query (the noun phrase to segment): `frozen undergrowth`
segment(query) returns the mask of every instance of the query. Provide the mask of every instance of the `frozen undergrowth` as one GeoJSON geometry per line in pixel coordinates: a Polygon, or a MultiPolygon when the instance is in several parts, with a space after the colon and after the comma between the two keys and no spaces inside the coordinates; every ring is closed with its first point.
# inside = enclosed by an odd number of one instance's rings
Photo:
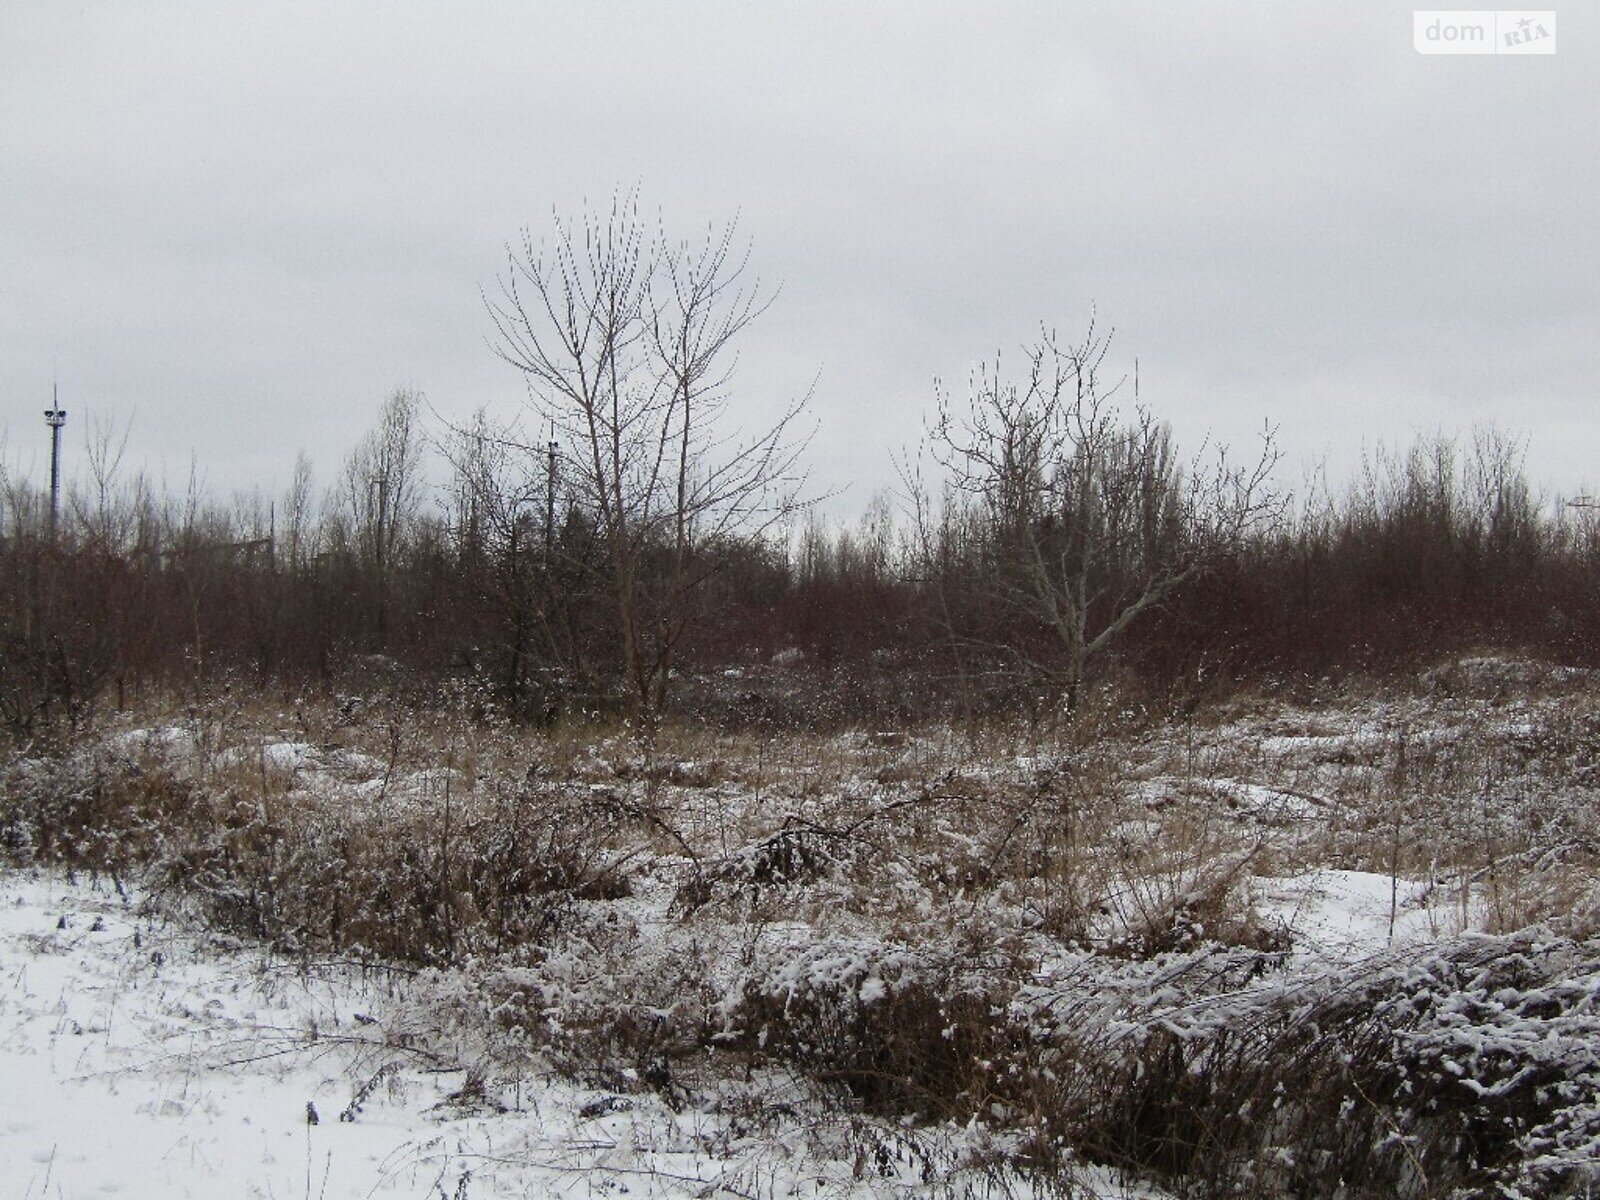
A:
{"type": "MultiPolygon", "coordinates": [[[[943,730],[845,737],[676,735],[652,752],[622,736],[534,739],[436,714],[403,712],[336,731],[239,712],[112,734],[61,758],[10,762],[0,820],[12,860],[96,868],[173,912],[272,943],[290,964],[359,960],[388,989],[348,1044],[326,1036],[292,1051],[328,1071],[323,1087],[388,1094],[413,1118],[430,1080],[475,1111],[450,1115],[450,1137],[495,1138],[495,1171],[472,1167],[475,1196],[608,1133],[572,1164],[572,1186],[595,1186],[621,1133],[656,1157],[650,1187],[778,1195],[799,1181],[812,1190],[1069,1191],[1142,1178],[1189,1195],[1578,1195],[1595,1183],[1594,946],[1600,727],[1588,680],[1478,665],[1431,682],[1431,694],[1373,696],[1308,706],[1256,700],[1209,722],[1101,725],[1046,741],[1000,731],[974,744],[943,730]]],[[[437,1159],[446,1195],[470,1168],[437,1159]]]]}

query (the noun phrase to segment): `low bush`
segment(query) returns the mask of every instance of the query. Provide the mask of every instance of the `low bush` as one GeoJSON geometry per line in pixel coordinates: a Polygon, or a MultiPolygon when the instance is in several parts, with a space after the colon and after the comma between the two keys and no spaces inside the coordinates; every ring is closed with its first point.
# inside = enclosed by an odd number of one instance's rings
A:
{"type": "Polygon", "coordinates": [[[729,1006],[728,1019],[733,1044],[799,1066],[815,1078],[841,1085],[872,1111],[962,1122],[977,1113],[987,1117],[1022,1047],[1003,1014],[1016,985],[1014,964],[975,958],[936,945],[922,949],[861,939],[785,948],[747,976],[729,1006]]]}
{"type": "Polygon", "coordinates": [[[137,870],[152,887],[200,904],[219,924],[292,950],[334,950],[406,963],[443,964],[486,953],[512,953],[544,941],[574,903],[585,899],[626,893],[625,856],[615,850],[638,819],[624,807],[596,802],[583,786],[528,778],[514,785],[502,779],[474,786],[445,770],[354,786],[287,787],[270,772],[216,770],[202,787],[186,762],[160,753],[120,754],[85,750],[56,759],[15,761],[9,768],[0,823],[12,859],[49,862],[121,875],[137,870]]]}

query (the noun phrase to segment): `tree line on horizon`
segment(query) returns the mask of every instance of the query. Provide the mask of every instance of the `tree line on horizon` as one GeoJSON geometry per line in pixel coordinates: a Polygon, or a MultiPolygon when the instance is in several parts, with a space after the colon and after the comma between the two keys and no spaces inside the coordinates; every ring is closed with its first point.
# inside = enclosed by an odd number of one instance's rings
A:
{"type": "MultiPolygon", "coordinates": [[[[439,504],[423,503],[418,397],[399,391],[321,499],[303,456],[285,497],[220,504],[194,494],[158,494],[144,477],[91,476],[69,488],[53,534],[48,489],[0,474],[0,723],[23,738],[153,694],[189,694],[235,679],[242,687],[341,688],[375,672],[429,684],[465,679],[512,717],[544,721],[575,712],[698,712],[720,688],[718,719],[738,720],[738,700],[764,676],[828,696],[818,720],[911,720],[979,713],[1061,711],[1082,683],[1110,680],[1156,695],[1181,695],[1243,683],[1408,669],[1459,651],[1515,649],[1578,665],[1600,665],[1600,512],[1583,505],[1541,506],[1525,478],[1516,441],[1482,430],[1466,446],[1441,436],[1375,455],[1344,494],[1303,499],[1253,530],[1230,530],[1192,570],[1173,552],[1154,596],[1144,564],[1161,546],[1116,544],[1106,530],[1084,626],[1098,634],[1150,596],[1087,661],[1079,661],[1032,585],[1033,565],[1045,554],[1057,562],[1072,540],[1056,513],[1006,525],[989,502],[948,486],[933,502],[879,492],[853,528],[801,510],[755,537],[696,546],[682,559],[668,539],[647,538],[634,569],[646,643],[674,599],[673,658],[642,701],[617,635],[615,580],[603,525],[562,472],[567,455],[526,454],[515,489],[487,486],[516,455],[480,428],[450,431],[452,477],[439,504]],[[683,570],[701,577],[686,598],[670,595],[683,570]]],[[[1170,511],[1140,531],[1147,541],[1182,540],[1170,511]]]]}

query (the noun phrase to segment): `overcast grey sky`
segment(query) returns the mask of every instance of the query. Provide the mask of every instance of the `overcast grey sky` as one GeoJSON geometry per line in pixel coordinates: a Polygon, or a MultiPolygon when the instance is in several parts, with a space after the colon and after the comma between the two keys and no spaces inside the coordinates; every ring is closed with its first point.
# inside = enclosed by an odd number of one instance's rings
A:
{"type": "Polygon", "coordinates": [[[892,453],[915,442],[939,375],[960,391],[977,361],[1020,348],[1045,322],[1075,336],[1095,304],[1125,367],[1138,355],[1143,398],[1192,448],[1205,438],[1241,444],[1269,421],[1279,426],[1289,486],[1311,462],[1346,475],[1368,445],[1492,421],[1529,439],[1528,466],[1541,487],[1570,494],[1600,482],[1600,28],[1594,1],[1562,7],[1555,56],[1421,56],[1413,49],[1411,4],[715,4],[73,4],[6,1],[0,8],[0,419],[10,464],[38,473],[48,457],[42,412],[59,377],[72,455],[80,459],[85,413],[132,423],[128,460],[182,487],[193,455],[213,492],[287,484],[297,450],[308,450],[324,485],[395,385],[414,385],[447,417],[516,406],[521,379],[489,351],[480,288],[493,286],[509,240],[637,184],[644,205],[685,237],[736,214],[763,282],[783,286],[776,304],[744,335],[734,392],[752,427],[816,381],[811,476],[846,516],[894,479],[892,453]]]}

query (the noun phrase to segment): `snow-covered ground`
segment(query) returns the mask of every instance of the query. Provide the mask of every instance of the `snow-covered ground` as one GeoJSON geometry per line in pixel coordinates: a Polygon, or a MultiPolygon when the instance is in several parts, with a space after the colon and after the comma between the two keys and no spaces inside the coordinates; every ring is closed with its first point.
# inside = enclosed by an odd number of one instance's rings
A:
{"type": "MultiPolygon", "coordinates": [[[[331,963],[311,969],[142,912],[105,881],[69,880],[59,871],[6,871],[0,878],[0,1162],[0,1195],[27,1197],[435,1197],[622,1194],[650,1196],[800,1195],[918,1191],[911,1181],[856,1181],[851,1163],[817,1157],[801,1138],[737,1145],[722,1119],[691,1110],[675,1113],[650,1094],[623,1096],[585,1089],[547,1075],[474,1093],[458,1063],[397,1029],[407,978],[331,963]]],[[[1352,960],[1438,931],[1420,886],[1360,872],[1327,871],[1254,883],[1260,908],[1292,926],[1301,955],[1352,960]]],[[[1129,1194],[1106,1183],[1105,1195],[1129,1194]]]]}
{"type": "MultiPolygon", "coordinates": [[[[309,972],[222,940],[140,915],[105,883],[69,882],[58,872],[6,872],[0,882],[0,1195],[31,1198],[132,1197],[477,1197],[561,1194],[709,1195],[721,1188],[743,1190],[735,1176],[752,1163],[704,1151],[713,1131],[693,1113],[673,1114],[649,1097],[610,1098],[550,1079],[524,1080],[509,1112],[495,1112],[488,1095],[463,1095],[464,1073],[419,1045],[409,1053],[389,1027],[394,982],[336,964],[309,972]]],[[[787,1191],[785,1166],[776,1159],[765,1165],[765,1180],[779,1195],[787,1191]]]]}
{"type": "MultiPolygon", "coordinates": [[[[506,1120],[448,1116],[447,1097],[462,1085],[460,1073],[434,1071],[424,1057],[399,1068],[372,1012],[383,1004],[382,988],[343,967],[307,974],[214,939],[140,916],[106,884],[69,883],[58,873],[6,873],[0,881],[0,1093],[6,1097],[0,1125],[0,1193],[28,1197],[336,1197],[453,1195],[467,1173],[488,1178],[509,1175],[486,1157],[510,1140],[506,1120]],[[357,1112],[349,1107],[365,1079],[381,1079],[357,1112]]],[[[560,1121],[571,1097],[552,1085],[543,1108],[560,1121]]],[[[548,1131],[553,1141],[576,1132],[569,1117],[548,1131]]],[[[547,1130],[544,1122],[519,1121],[522,1130],[547,1130]]]]}
{"type": "MultiPolygon", "coordinates": [[[[345,964],[299,965],[144,912],[105,881],[69,880],[61,871],[6,870],[0,880],[0,1196],[30,1199],[247,1197],[256,1200],[410,1197],[455,1200],[553,1195],[657,1197],[915,1195],[933,1190],[908,1164],[863,1173],[846,1140],[802,1123],[750,1137],[721,1117],[688,1107],[676,1113],[652,1094],[609,1094],[547,1076],[473,1089],[461,1067],[423,1038],[399,1033],[406,979],[345,964]]],[[[1095,1190],[1103,1196],[1154,1196],[1101,1180],[1095,1190]]],[[[1026,1196],[1028,1190],[1012,1178],[1002,1194],[1026,1196]]],[[[982,1195],[981,1177],[954,1191],[982,1195]]]]}
{"type": "Polygon", "coordinates": [[[1422,883],[1369,872],[1327,869],[1285,878],[1254,878],[1249,893],[1256,909],[1266,919],[1283,924],[1291,933],[1295,958],[1303,962],[1356,963],[1391,946],[1404,945],[1460,930],[1459,914],[1430,905],[1432,890],[1422,883]]]}

